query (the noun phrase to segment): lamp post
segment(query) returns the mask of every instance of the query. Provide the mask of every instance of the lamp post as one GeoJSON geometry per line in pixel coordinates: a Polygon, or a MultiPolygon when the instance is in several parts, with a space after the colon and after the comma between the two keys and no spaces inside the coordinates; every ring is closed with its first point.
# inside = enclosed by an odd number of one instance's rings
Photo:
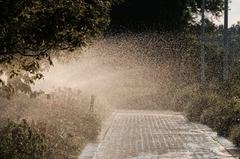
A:
{"type": "Polygon", "coordinates": [[[224,40],[223,38],[224,44],[224,50],[223,65],[223,80],[226,81],[229,79],[229,57],[228,44],[229,46],[228,41],[228,0],[225,0],[224,5],[224,40]]]}
{"type": "Polygon", "coordinates": [[[204,84],[206,79],[205,76],[205,45],[204,47],[205,43],[205,10],[206,0],[202,0],[202,4],[201,11],[202,15],[201,22],[201,69],[200,69],[201,71],[200,76],[202,85],[203,84],[204,84]]]}

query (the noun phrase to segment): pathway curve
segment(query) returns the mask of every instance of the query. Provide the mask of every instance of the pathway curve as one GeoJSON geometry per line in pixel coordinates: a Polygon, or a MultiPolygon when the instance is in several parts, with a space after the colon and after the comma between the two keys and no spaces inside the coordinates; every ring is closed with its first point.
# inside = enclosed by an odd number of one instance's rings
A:
{"type": "Polygon", "coordinates": [[[99,145],[94,158],[97,159],[231,159],[233,158],[228,152],[225,147],[216,140],[216,134],[211,131],[208,127],[202,125],[189,122],[179,113],[150,111],[149,111],[117,111],[113,117],[112,122],[103,139],[99,145]]]}

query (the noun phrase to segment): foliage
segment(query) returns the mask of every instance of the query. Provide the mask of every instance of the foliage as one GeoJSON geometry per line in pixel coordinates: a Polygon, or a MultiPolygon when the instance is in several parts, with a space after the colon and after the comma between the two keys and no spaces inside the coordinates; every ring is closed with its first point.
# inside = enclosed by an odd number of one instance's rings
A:
{"type": "Polygon", "coordinates": [[[219,99],[221,99],[217,94],[209,92],[205,92],[197,91],[199,92],[195,92],[195,94],[193,94],[187,102],[186,106],[184,107],[184,111],[187,118],[191,121],[199,122],[200,121],[200,117],[203,111],[208,108],[212,106],[217,105],[221,100],[219,99]]]}
{"type": "MultiPolygon", "coordinates": [[[[43,78],[42,70],[46,69],[49,64],[53,65],[52,57],[53,53],[63,50],[73,51],[76,48],[81,48],[87,45],[91,40],[91,39],[101,34],[107,27],[110,21],[109,12],[112,2],[111,0],[20,0],[22,1],[14,0],[0,0],[0,11],[1,9],[0,18],[1,23],[0,26],[0,72],[4,72],[8,79],[9,80],[16,78],[19,83],[27,85],[33,84],[35,80],[43,78]]],[[[5,81],[4,86],[10,89],[15,85],[5,81]]],[[[0,83],[2,84],[3,81],[0,74],[0,83]]],[[[11,90],[6,93],[11,95],[11,90]]],[[[118,2],[118,0],[114,0],[114,4],[118,2]]],[[[2,86],[0,84],[0,91],[2,90],[2,86]]],[[[16,91],[19,89],[11,89],[16,91]]]]}
{"type": "Polygon", "coordinates": [[[199,89],[196,91],[188,92],[178,100],[184,99],[181,104],[183,104],[185,116],[191,121],[195,122],[199,122],[208,126],[217,132],[220,136],[230,137],[234,143],[238,146],[239,139],[238,133],[239,135],[239,129],[235,128],[235,127],[239,126],[240,122],[240,111],[239,98],[235,94],[227,93],[235,88],[229,88],[229,84],[228,89],[220,89],[227,86],[222,83],[218,83],[218,86],[208,86],[203,89],[199,89]],[[229,96],[234,95],[231,97],[229,96]]]}
{"type": "Polygon", "coordinates": [[[228,101],[225,99],[226,100],[222,100],[222,102],[218,102],[218,104],[217,105],[213,105],[204,111],[201,116],[201,122],[208,125],[212,128],[217,131],[219,135],[228,136],[230,131],[230,128],[240,123],[240,109],[239,104],[235,102],[232,100],[228,101]]]}
{"type": "Polygon", "coordinates": [[[81,133],[76,133],[69,130],[67,128],[68,125],[53,125],[53,123],[50,123],[46,121],[36,121],[38,122],[34,122],[32,126],[37,128],[45,138],[45,142],[48,146],[48,148],[45,152],[46,155],[48,159],[65,159],[76,158],[76,156],[78,156],[82,149],[88,141],[81,133]]]}
{"type": "Polygon", "coordinates": [[[97,114],[90,113],[86,113],[81,119],[81,134],[87,139],[91,141],[97,140],[96,139],[97,135],[100,133],[101,127],[101,121],[98,116],[97,114]]]}
{"type": "MultiPolygon", "coordinates": [[[[117,28],[121,27],[126,28],[133,30],[141,30],[145,28],[161,29],[165,31],[173,31],[180,30],[187,26],[197,23],[197,17],[200,13],[202,1],[200,0],[170,0],[166,1],[148,0],[126,0],[125,2],[119,5],[113,6],[111,13],[112,23],[111,21],[112,26],[117,28]]],[[[206,1],[206,11],[210,14],[215,16],[219,16],[223,10],[223,0],[216,0],[212,1],[206,1]]]]}
{"type": "Polygon", "coordinates": [[[109,24],[109,17],[108,15],[111,2],[110,0],[96,0],[88,1],[80,0],[76,1],[70,0],[63,0],[53,1],[35,0],[25,1],[7,0],[3,1],[1,0],[0,3],[1,8],[0,21],[1,21],[0,28],[1,32],[0,41],[1,46],[0,55],[5,55],[1,57],[1,59],[13,57],[11,55],[18,53],[26,56],[37,55],[43,55],[47,51],[53,49],[59,50],[64,49],[72,49],[76,47],[81,47],[85,45],[89,37],[97,35],[109,24]]]}
{"type": "MultiPolygon", "coordinates": [[[[183,60],[188,58],[193,62],[183,64],[190,64],[196,71],[193,75],[189,74],[185,81],[178,81],[179,78],[174,78],[178,87],[171,88],[174,95],[177,99],[177,106],[181,105],[187,118],[191,121],[200,122],[207,125],[217,132],[220,135],[231,138],[234,143],[239,147],[239,139],[238,137],[239,131],[238,127],[240,123],[240,112],[239,101],[240,95],[239,60],[240,58],[239,53],[240,49],[239,44],[240,32],[239,23],[229,28],[229,46],[230,78],[227,82],[222,80],[222,66],[223,52],[222,37],[223,27],[221,26],[213,29],[206,34],[205,49],[206,54],[205,58],[206,66],[205,64],[206,81],[205,85],[200,84],[199,78],[200,54],[200,44],[197,38],[191,35],[184,37],[188,39],[188,45],[192,45],[191,53],[188,57],[184,51],[183,60]],[[192,78],[193,77],[197,80],[188,80],[188,78],[192,78]],[[200,86],[196,88],[190,86],[200,86]],[[190,88],[191,92],[186,88],[190,88]]],[[[186,75],[187,71],[182,74],[178,76],[182,76],[186,75]]]]}
{"type": "Polygon", "coordinates": [[[90,113],[86,112],[78,112],[78,114],[70,116],[66,112],[62,118],[57,119],[63,121],[59,122],[56,120],[49,122],[43,119],[39,120],[39,121],[34,123],[34,127],[37,127],[40,131],[46,138],[46,144],[48,145],[48,149],[45,154],[51,159],[52,158],[65,159],[76,158],[87,143],[95,141],[101,129],[101,119],[95,114],[90,113]],[[79,118],[77,121],[77,117],[79,118]]]}
{"type": "MultiPolygon", "coordinates": [[[[104,107],[96,100],[94,107],[94,112],[89,113],[89,98],[90,96],[80,91],[66,88],[60,88],[48,94],[42,93],[38,94],[37,92],[35,96],[30,96],[24,93],[17,93],[9,100],[5,99],[4,97],[0,97],[1,102],[0,105],[0,121],[2,121],[7,118],[8,118],[14,121],[21,121],[21,119],[26,119],[30,123],[29,127],[35,129],[44,138],[44,142],[47,146],[47,149],[45,149],[45,154],[48,159],[68,159],[77,158],[83,147],[89,142],[94,141],[97,137],[100,131],[101,126],[101,122],[104,118],[109,110],[104,105],[104,107]]],[[[0,130],[4,124],[0,122],[0,130]]]]}
{"type": "Polygon", "coordinates": [[[203,88],[201,88],[194,92],[190,92],[187,96],[188,98],[181,103],[184,105],[184,112],[186,116],[190,121],[200,122],[207,125],[217,132],[221,136],[229,137],[231,132],[231,128],[235,126],[240,124],[240,111],[238,91],[239,86],[235,84],[231,85],[230,83],[220,82],[214,81],[214,83],[211,83],[203,88]]]}
{"type": "Polygon", "coordinates": [[[240,125],[233,127],[230,132],[230,138],[236,146],[240,147],[240,125]]]}
{"type": "Polygon", "coordinates": [[[21,121],[23,122],[17,123],[10,121],[8,121],[6,125],[1,129],[0,130],[0,149],[1,159],[42,159],[46,157],[45,155],[46,149],[47,151],[47,146],[45,142],[45,138],[35,129],[29,125],[26,121],[26,120],[21,121]]]}

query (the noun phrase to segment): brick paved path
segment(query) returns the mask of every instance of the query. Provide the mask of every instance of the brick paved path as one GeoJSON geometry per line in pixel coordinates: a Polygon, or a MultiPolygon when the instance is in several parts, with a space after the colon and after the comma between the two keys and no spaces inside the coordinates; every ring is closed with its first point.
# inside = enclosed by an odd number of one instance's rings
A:
{"type": "Polygon", "coordinates": [[[136,111],[117,111],[113,118],[112,123],[99,146],[94,158],[97,159],[228,159],[232,158],[221,144],[214,140],[214,133],[208,128],[202,125],[188,122],[180,113],[164,112],[136,111]]]}

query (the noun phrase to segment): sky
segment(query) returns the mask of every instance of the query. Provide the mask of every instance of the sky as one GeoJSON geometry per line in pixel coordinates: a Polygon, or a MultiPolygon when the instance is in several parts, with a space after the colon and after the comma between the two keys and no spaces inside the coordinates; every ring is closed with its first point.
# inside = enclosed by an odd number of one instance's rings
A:
{"type": "MultiPolygon", "coordinates": [[[[240,21],[240,0],[230,0],[231,2],[229,5],[230,10],[229,11],[229,26],[232,26],[230,25],[236,24],[237,21],[240,21]]],[[[216,20],[216,23],[219,24],[223,24],[223,17],[219,18],[221,19],[216,20]]]]}

